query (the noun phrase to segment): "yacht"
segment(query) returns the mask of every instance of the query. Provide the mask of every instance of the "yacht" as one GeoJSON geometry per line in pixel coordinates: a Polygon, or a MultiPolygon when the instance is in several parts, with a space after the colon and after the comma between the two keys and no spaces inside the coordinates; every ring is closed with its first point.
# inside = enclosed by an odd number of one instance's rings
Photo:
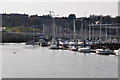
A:
{"type": "Polygon", "coordinates": [[[116,55],[120,55],[120,47],[118,50],[114,50],[114,54],[116,55]]]}

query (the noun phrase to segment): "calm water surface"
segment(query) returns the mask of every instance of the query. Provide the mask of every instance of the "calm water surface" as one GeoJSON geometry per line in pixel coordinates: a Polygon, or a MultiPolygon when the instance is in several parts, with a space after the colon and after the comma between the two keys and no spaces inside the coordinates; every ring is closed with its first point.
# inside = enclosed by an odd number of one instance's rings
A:
{"type": "Polygon", "coordinates": [[[2,73],[3,78],[118,78],[118,56],[113,55],[105,56],[98,55],[94,53],[89,54],[89,53],[87,54],[65,50],[50,50],[49,48],[45,47],[45,48],[38,46],[34,46],[26,45],[23,43],[19,44],[15,43],[4,43],[2,46],[2,63],[3,61],[2,70],[3,70],[2,73]],[[16,54],[13,53],[15,52],[16,54]]]}

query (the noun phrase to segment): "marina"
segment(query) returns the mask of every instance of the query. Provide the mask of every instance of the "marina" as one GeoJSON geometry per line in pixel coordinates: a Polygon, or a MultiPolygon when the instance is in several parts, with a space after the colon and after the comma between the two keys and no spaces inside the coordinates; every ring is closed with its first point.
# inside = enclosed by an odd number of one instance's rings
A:
{"type": "Polygon", "coordinates": [[[118,2],[79,2],[65,2],[58,1],[53,2],[49,2],[45,1],[41,2],[33,1],[27,2],[29,1],[21,2],[6,2],[1,3],[3,8],[0,14],[1,18],[0,33],[0,40],[1,60],[2,66],[0,66],[1,71],[0,75],[4,79],[8,78],[23,79],[21,78],[30,79],[28,78],[35,79],[33,78],[39,79],[39,78],[43,79],[48,78],[55,79],[59,78],[64,79],[82,79],[82,78],[99,80],[104,79],[104,80],[111,79],[118,79],[120,76],[119,71],[120,65],[119,61],[120,53],[120,16],[118,12],[118,6],[119,6],[118,2]]]}
{"type": "Polygon", "coordinates": [[[57,49],[63,50],[78,51],[79,52],[88,53],[93,52],[98,54],[102,54],[105,55],[103,54],[108,55],[110,54],[115,55],[120,55],[119,49],[120,45],[120,43],[115,43],[117,44],[113,43],[109,43],[108,45],[108,42],[106,46],[105,44],[107,43],[101,44],[102,43],[98,44],[87,44],[83,42],[85,41],[81,42],[83,41],[79,42],[69,41],[65,42],[67,41],[62,42],[61,40],[59,41],[58,39],[57,41],[53,40],[51,42],[47,41],[49,42],[44,43],[44,45],[38,45],[42,43],[40,42],[34,42],[39,44],[26,44],[29,45],[37,45],[42,47],[46,47],[50,49],[57,50],[55,49],[59,50],[57,49]]]}
{"type": "MultiPolygon", "coordinates": [[[[35,38],[34,31],[33,29],[33,38],[31,42],[35,45],[37,45],[36,43],[40,44],[38,45],[42,44],[42,46],[46,46],[46,45],[48,46],[49,44],[49,48],[52,49],[66,49],[66,48],[71,51],[77,51],[86,53],[90,53],[90,51],[94,51],[98,54],[103,54],[107,55],[111,54],[120,55],[119,51],[114,51],[115,49],[119,50],[120,46],[119,35],[118,30],[119,32],[119,22],[114,28],[114,25],[110,24],[103,24],[103,16],[101,16],[99,17],[99,21],[95,22],[97,24],[94,24],[90,22],[87,22],[90,24],[86,24],[86,15],[81,22],[82,22],[81,25],[82,28],[80,28],[80,32],[84,33],[86,33],[82,31],[86,30],[87,31],[85,36],[85,34],[81,35],[83,36],[77,35],[80,36],[80,37],[81,38],[77,37],[76,23],[76,19],[75,14],[71,14],[71,20],[72,24],[71,26],[73,29],[71,34],[74,35],[70,38],[66,39],[64,39],[68,37],[63,38],[63,36],[60,37],[57,32],[57,30],[58,32],[56,23],[55,12],[53,11],[49,11],[50,15],[52,18],[52,32],[51,39],[49,37],[47,42],[46,40],[47,40],[45,36],[45,26],[43,23],[43,33],[42,38],[35,42],[35,38]],[[111,39],[111,36],[110,38],[111,40],[108,40],[108,31],[109,25],[114,29],[115,29],[116,34],[115,35],[113,39],[111,39]],[[95,37],[95,35],[93,40],[92,37],[94,33],[92,35],[91,33],[95,31],[91,30],[92,27],[96,27],[96,26],[98,27],[97,31],[99,31],[97,37],[95,37]],[[86,35],[88,35],[88,39],[87,37],[85,38],[86,35]],[[87,25],[88,29],[83,27],[86,27],[87,25]],[[112,46],[107,46],[111,44],[112,44],[112,46]],[[64,43],[66,46],[66,47],[63,45],[64,43]],[[83,22],[84,19],[84,24],[83,22]],[[105,30],[102,30],[103,29],[105,30]],[[103,36],[104,35],[106,36],[103,36]],[[40,41],[41,40],[43,41],[40,41]],[[117,45],[119,46],[116,46],[117,45]]],[[[110,32],[109,36],[111,34],[110,32]]],[[[28,43],[27,45],[29,45],[28,43]]]]}

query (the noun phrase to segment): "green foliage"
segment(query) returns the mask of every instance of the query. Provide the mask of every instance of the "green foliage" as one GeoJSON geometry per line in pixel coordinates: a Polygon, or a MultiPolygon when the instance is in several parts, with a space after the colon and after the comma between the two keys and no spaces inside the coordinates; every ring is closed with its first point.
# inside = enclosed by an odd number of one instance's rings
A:
{"type": "Polygon", "coordinates": [[[20,26],[18,27],[7,27],[2,31],[11,32],[34,32],[32,31],[37,32],[41,32],[43,31],[37,28],[27,27],[20,26]]]}

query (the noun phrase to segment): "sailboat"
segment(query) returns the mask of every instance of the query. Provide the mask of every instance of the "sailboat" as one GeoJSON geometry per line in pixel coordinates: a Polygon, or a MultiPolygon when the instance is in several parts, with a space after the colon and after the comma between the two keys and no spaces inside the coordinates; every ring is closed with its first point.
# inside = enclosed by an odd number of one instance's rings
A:
{"type": "Polygon", "coordinates": [[[82,42],[78,42],[78,51],[80,52],[89,53],[90,51],[90,46],[89,48],[88,44],[86,44],[85,40],[82,42]]]}
{"type": "Polygon", "coordinates": [[[114,54],[119,56],[120,54],[120,47],[118,50],[114,50],[114,54]]]}
{"type": "MultiPolygon", "coordinates": [[[[90,47],[88,46],[87,45],[85,40],[82,41],[84,42],[78,42],[79,47],[78,48],[79,53],[80,52],[89,53],[90,51],[90,47]]],[[[90,37],[90,28],[89,30],[89,39],[90,37]]],[[[82,26],[83,28],[83,25],[82,26]]],[[[89,27],[90,27],[90,26],[89,25],[89,27]]]]}
{"type": "Polygon", "coordinates": [[[50,47],[50,49],[59,49],[59,45],[58,40],[57,42],[54,38],[51,42],[50,47]]]}
{"type": "Polygon", "coordinates": [[[69,50],[73,51],[77,51],[78,50],[77,45],[78,44],[74,41],[70,41],[72,42],[69,42],[69,50]]]}
{"type": "MultiPolygon", "coordinates": [[[[120,48],[117,50],[115,50],[113,51],[115,55],[120,56],[120,48]]],[[[119,30],[117,26],[117,35],[119,39],[119,35],[118,30],[119,30]]]]}
{"type": "Polygon", "coordinates": [[[76,34],[75,23],[75,19],[73,19],[73,26],[74,32],[73,30],[74,33],[73,34],[74,40],[69,42],[69,50],[73,51],[77,51],[78,50],[77,45],[76,38],[76,34]]]}
{"type": "MultiPolygon", "coordinates": [[[[107,55],[112,53],[112,50],[105,48],[104,49],[102,48],[98,49],[96,49],[96,53],[99,54],[103,54],[107,55]]],[[[100,18],[100,48],[101,46],[101,29],[102,19],[102,15],[100,18]]],[[[107,33],[107,32],[106,31],[106,33],[107,33]]],[[[107,36],[107,35],[106,34],[106,36],[107,36]]]]}
{"type": "MultiPolygon", "coordinates": [[[[60,41],[56,40],[56,33],[55,29],[56,31],[55,22],[55,18],[54,16],[53,18],[53,38],[50,45],[50,49],[59,49],[59,42],[60,41]]],[[[52,11],[54,15],[55,16],[55,13],[52,11]]],[[[51,13],[51,12],[50,11],[50,13],[51,13]]]]}

